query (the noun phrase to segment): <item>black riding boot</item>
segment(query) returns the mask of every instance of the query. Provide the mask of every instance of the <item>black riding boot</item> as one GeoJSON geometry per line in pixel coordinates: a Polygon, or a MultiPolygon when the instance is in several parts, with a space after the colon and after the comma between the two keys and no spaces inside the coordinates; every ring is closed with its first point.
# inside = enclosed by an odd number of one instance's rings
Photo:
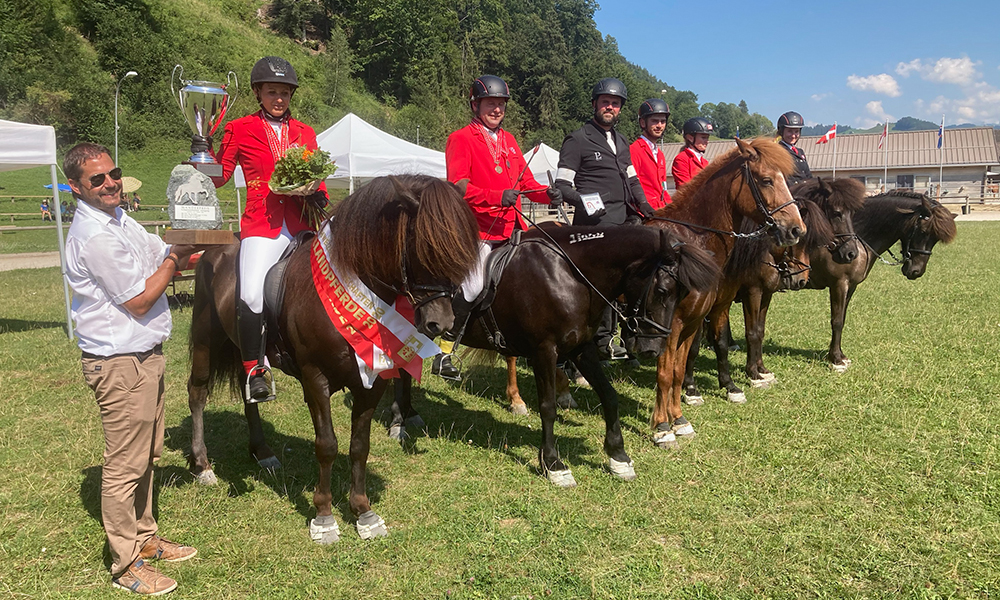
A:
{"type": "Polygon", "coordinates": [[[472,303],[467,302],[461,292],[453,300],[453,311],[455,316],[452,328],[442,334],[440,346],[443,352],[435,356],[432,366],[432,374],[447,380],[460,381],[461,377],[460,369],[452,363],[452,359],[455,349],[459,344],[471,313],[472,303]]]}
{"type": "Polygon", "coordinates": [[[237,309],[238,331],[241,359],[245,369],[249,366],[253,368],[259,368],[249,379],[248,390],[244,389],[244,401],[249,404],[269,401],[275,399],[264,375],[263,365],[264,349],[264,316],[260,313],[254,313],[247,304],[242,301],[237,301],[237,309]]]}

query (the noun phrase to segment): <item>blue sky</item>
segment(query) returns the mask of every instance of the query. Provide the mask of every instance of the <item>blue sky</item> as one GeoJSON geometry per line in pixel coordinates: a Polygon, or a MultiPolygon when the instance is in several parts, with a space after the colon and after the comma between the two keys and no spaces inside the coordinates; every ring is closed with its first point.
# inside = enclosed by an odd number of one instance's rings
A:
{"type": "Polygon", "coordinates": [[[766,0],[753,2],[727,1],[654,2],[635,0],[600,0],[600,9],[594,16],[600,31],[615,38],[623,55],[675,88],[696,92],[700,102],[747,102],[750,109],[774,119],[787,110],[799,111],[809,124],[835,122],[864,129],[884,120],[911,116],[938,123],[944,113],[946,123],[1000,123],[1000,38],[996,26],[996,0],[908,1],[787,2],[766,0]]]}

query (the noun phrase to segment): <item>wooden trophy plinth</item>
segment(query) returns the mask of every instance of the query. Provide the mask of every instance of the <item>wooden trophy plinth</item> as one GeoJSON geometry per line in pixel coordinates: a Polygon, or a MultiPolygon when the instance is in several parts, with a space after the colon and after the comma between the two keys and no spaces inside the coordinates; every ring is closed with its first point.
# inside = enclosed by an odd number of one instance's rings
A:
{"type": "Polygon", "coordinates": [[[188,245],[225,245],[237,243],[238,239],[236,235],[233,231],[220,229],[216,230],[200,229],[170,229],[165,232],[163,238],[165,242],[169,244],[188,245]]]}

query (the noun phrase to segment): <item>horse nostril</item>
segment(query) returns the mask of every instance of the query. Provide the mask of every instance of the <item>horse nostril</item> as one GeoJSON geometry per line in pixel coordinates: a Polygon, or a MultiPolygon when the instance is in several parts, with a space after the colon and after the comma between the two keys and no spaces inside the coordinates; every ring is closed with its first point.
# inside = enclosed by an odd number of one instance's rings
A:
{"type": "Polygon", "coordinates": [[[434,338],[441,334],[443,330],[437,322],[428,322],[424,324],[427,331],[427,336],[430,338],[434,338]]]}
{"type": "Polygon", "coordinates": [[[790,232],[794,240],[799,240],[802,236],[802,232],[800,228],[798,227],[792,227],[791,231],[790,232]]]}

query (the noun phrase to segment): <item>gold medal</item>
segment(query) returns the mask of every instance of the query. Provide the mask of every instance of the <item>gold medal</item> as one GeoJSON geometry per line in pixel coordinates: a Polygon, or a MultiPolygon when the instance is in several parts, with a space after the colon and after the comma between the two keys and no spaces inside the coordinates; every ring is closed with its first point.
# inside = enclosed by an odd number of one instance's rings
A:
{"type": "Polygon", "coordinates": [[[495,169],[496,173],[501,174],[502,174],[503,170],[501,166],[498,163],[495,167],[495,169]]]}

